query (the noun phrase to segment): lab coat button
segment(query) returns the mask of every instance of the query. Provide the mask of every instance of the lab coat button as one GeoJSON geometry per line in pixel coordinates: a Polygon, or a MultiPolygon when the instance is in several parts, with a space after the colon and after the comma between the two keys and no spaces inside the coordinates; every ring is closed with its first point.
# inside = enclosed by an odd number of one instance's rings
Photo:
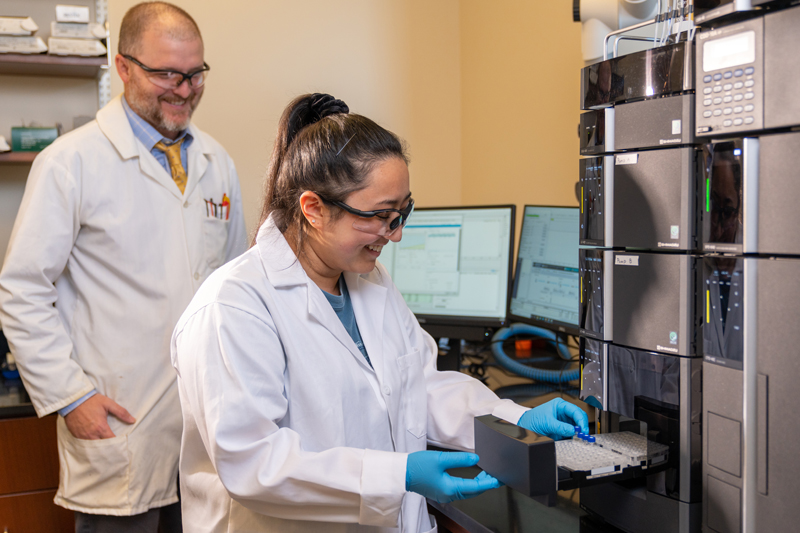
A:
{"type": "Polygon", "coordinates": [[[387,396],[391,395],[391,389],[388,385],[384,385],[382,389],[383,394],[387,396]]]}
{"type": "Polygon", "coordinates": [[[183,205],[184,208],[188,208],[189,206],[189,202],[187,201],[185,201],[183,205]]]}
{"type": "Polygon", "coordinates": [[[194,278],[195,280],[199,280],[200,276],[198,272],[194,273],[194,278]]]}

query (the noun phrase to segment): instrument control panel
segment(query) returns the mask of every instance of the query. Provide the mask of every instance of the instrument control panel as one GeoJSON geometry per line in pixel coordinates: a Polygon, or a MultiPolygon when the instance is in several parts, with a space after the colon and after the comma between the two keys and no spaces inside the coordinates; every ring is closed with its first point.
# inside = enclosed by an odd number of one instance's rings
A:
{"type": "Polygon", "coordinates": [[[716,136],[763,128],[764,69],[763,64],[763,19],[759,18],[697,34],[697,59],[696,66],[697,92],[695,118],[697,136],[716,136]]]}

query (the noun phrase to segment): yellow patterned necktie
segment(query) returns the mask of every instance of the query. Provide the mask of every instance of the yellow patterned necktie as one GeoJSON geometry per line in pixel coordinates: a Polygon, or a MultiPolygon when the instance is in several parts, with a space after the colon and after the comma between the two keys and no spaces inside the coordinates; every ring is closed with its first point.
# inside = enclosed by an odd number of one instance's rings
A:
{"type": "Polygon", "coordinates": [[[187,182],[187,175],[182,163],[180,147],[185,139],[184,137],[177,142],[168,146],[160,141],[154,146],[165,153],[169,163],[172,177],[182,194],[184,193],[187,182]]]}

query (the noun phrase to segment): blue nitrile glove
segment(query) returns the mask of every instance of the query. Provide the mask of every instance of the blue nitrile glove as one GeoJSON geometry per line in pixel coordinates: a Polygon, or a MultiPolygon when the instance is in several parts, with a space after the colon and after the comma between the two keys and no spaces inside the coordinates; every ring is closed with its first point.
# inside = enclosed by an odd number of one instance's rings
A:
{"type": "Polygon", "coordinates": [[[496,479],[485,472],[481,472],[475,479],[465,479],[449,476],[446,469],[475,466],[479,460],[479,456],[473,453],[457,452],[418,451],[409,454],[407,459],[406,490],[420,494],[439,503],[446,503],[476,496],[487,490],[500,487],[502,484],[496,479]]]}
{"type": "Polygon", "coordinates": [[[554,439],[562,437],[571,437],[575,435],[575,426],[580,426],[583,432],[588,434],[588,416],[581,408],[560,398],[557,398],[525,412],[516,425],[554,439]]]}

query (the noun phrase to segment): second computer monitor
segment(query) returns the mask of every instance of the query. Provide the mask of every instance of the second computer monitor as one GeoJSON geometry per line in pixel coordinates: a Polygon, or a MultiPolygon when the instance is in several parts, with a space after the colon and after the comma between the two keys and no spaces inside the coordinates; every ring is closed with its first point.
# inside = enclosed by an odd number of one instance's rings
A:
{"type": "Polygon", "coordinates": [[[485,328],[500,327],[506,323],[507,302],[510,284],[514,239],[515,205],[493,206],[416,209],[403,229],[402,241],[384,246],[379,261],[386,267],[409,307],[425,328],[435,336],[447,336],[460,338],[483,337],[485,328]],[[471,335],[465,330],[447,334],[445,326],[474,329],[471,335]]]}
{"type": "Polygon", "coordinates": [[[531,206],[526,204],[524,211],[518,255],[508,314],[510,321],[521,322],[575,335],[579,334],[579,269],[578,259],[579,237],[579,211],[577,207],[531,206]]]}

